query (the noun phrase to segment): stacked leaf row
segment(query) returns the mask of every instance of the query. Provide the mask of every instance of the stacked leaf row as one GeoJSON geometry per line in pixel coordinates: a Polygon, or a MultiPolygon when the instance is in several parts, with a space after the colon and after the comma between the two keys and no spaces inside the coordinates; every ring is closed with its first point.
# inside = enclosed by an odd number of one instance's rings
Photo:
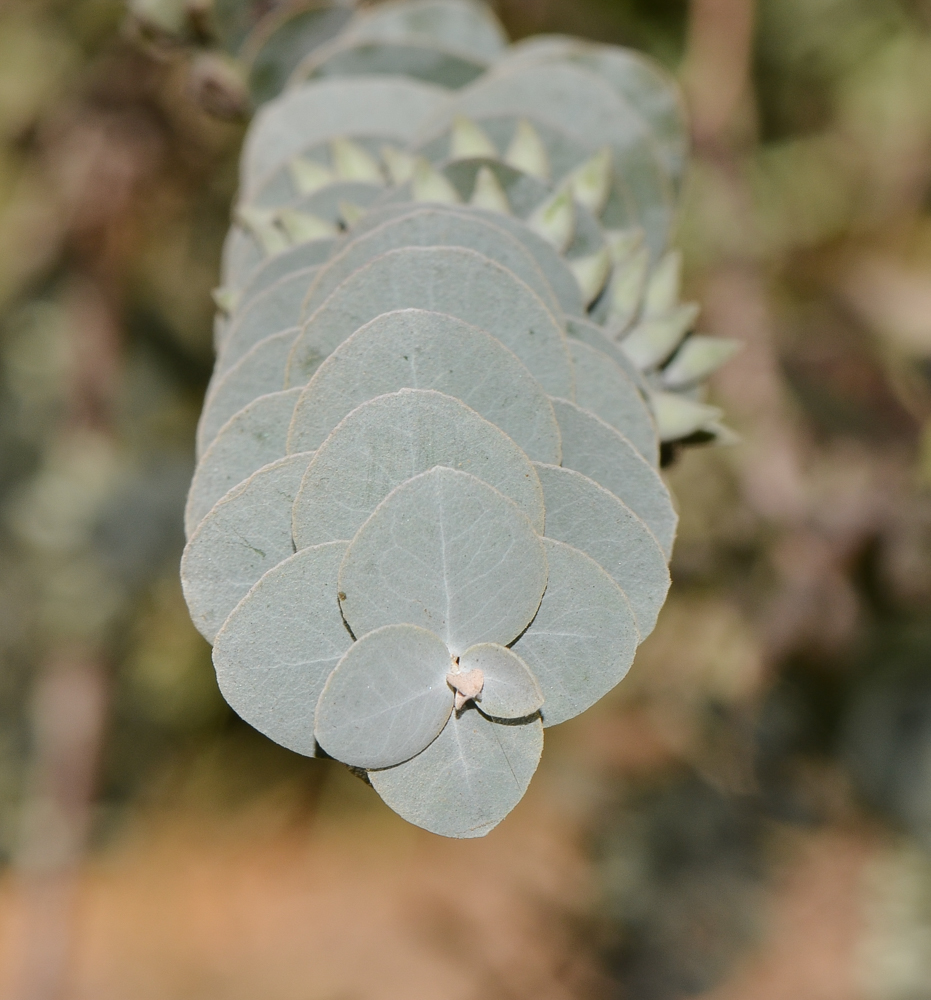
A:
{"type": "Polygon", "coordinates": [[[684,133],[675,90],[652,66],[629,52],[559,39],[532,40],[510,49],[485,9],[467,3],[432,1],[375,7],[300,62],[290,88],[257,113],[243,152],[240,202],[225,252],[216,366],[198,432],[198,464],[186,509],[185,593],[196,625],[211,643],[223,695],[243,718],[281,744],[306,755],[324,752],[360,770],[390,806],[413,823],[450,837],[482,836],[519,801],[540,758],[543,728],[583,712],[621,680],[665,599],[676,515],[658,470],[660,440],[720,432],[717,412],[697,401],[697,384],[730,350],[722,341],[688,335],[696,310],[678,303],[678,257],[666,251],[684,159],[684,133]]]}

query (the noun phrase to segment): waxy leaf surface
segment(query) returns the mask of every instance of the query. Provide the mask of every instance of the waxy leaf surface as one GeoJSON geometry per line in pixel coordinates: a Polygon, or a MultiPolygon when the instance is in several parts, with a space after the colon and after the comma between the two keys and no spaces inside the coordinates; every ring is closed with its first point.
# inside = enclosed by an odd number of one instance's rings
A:
{"type": "Polygon", "coordinates": [[[436,468],[399,486],[379,506],[353,539],[340,570],[341,605],[347,622],[357,637],[387,624],[412,623],[436,632],[455,657],[478,642],[510,643],[526,627],[536,611],[546,585],[546,560],[543,544],[529,520],[514,503],[474,476],[447,468],[436,468]]]}
{"type": "Polygon", "coordinates": [[[451,661],[447,646],[433,633],[417,626],[401,624],[383,627],[365,635],[351,646],[327,680],[316,709],[315,734],[319,743],[330,755],[347,764],[367,768],[382,768],[399,764],[425,749],[441,732],[453,709],[453,693],[446,680],[451,661]]]}
{"type": "Polygon", "coordinates": [[[215,638],[213,657],[220,689],[225,699],[243,719],[276,742],[305,756],[315,756],[314,711],[327,678],[352,643],[339,610],[336,584],[338,567],[346,549],[345,543],[334,543],[300,551],[266,573],[237,605],[215,638]]]}
{"type": "Polygon", "coordinates": [[[293,451],[316,449],[331,431],[353,408],[370,399],[405,388],[432,389],[459,399],[510,436],[532,460],[558,462],[560,453],[559,430],[548,397],[520,360],[491,335],[446,314],[411,309],[383,314],[361,328],[337,348],[316,372],[297,403],[287,445],[293,451]]]}

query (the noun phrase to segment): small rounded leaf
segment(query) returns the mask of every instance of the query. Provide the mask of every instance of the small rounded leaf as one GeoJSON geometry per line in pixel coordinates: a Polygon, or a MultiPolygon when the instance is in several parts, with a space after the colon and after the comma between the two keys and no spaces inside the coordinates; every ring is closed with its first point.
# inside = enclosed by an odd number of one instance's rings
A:
{"type": "Polygon", "coordinates": [[[211,444],[225,423],[259,396],[280,391],[283,387],[285,367],[294,339],[299,332],[296,327],[267,337],[258,343],[231,368],[220,376],[215,374],[207,396],[197,430],[197,454],[199,458],[211,444]]]}
{"type": "Polygon", "coordinates": [[[417,308],[447,313],[487,331],[515,353],[548,393],[571,397],[573,390],[572,364],[560,322],[533,291],[509,271],[480,253],[460,247],[414,247],[389,251],[380,255],[343,281],[308,320],[293,349],[288,366],[288,385],[306,385],[320,363],[356,330],[380,314],[398,309],[417,308]]]}
{"type": "Polygon", "coordinates": [[[445,680],[452,659],[446,646],[433,632],[412,625],[390,625],[368,633],[351,646],[327,680],[316,709],[315,734],[320,745],[332,756],[349,765],[367,768],[383,768],[401,763],[425,749],[441,732],[452,711],[454,694],[445,680]]]}
{"type": "Polygon", "coordinates": [[[478,670],[482,671],[484,683],[476,704],[483,713],[494,718],[507,719],[527,718],[537,712],[543,704],[543,695],[538,684],[526,664],[510,649],[494,643],[483,643],[468,648],[460,658],[459,669],[463,672],[478,670]]]}

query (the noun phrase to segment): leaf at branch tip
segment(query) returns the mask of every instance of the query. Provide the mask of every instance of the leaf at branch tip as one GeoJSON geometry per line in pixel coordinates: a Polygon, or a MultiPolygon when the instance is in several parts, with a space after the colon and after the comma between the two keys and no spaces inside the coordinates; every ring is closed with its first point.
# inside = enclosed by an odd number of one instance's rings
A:
{"type": "Polygon", "coordinates": [[[244,720],[279,744],[306,756],[316,756],[316,741],[313,734],[314,711],[328,676],[353,642],[340,614],[337,596],[337,571],[347,545],[335,543],[297,552],[264,575],[235,608],[217,634],[212,657],[223,697],[244,720]]]}
{"type": "Polygon", "coordinates": [[[636,250],[621,263],[616,264],[608,295],[608,314],[606,324],[616,338],[625,333],[636,317],[641,305],[649,269],[650,253],[648,248],[642,247],[636,250]]]}
{"type": "Polygon", "coordinates": [[[505,192],[495,175],[487,166],[483,166],[477,173],[474,188],[470,200],[470,204],[477,207],[505,215],[511,214],[510,206],[505,192]]]}
{"type": "Polygon", "coordinates": [[[724,415],[720,409],[693,401],[677,393],[661,392],[652,392],[651,402],[661,440],[666,441],[675,441],[689,436],[703,429],[706,425],[717,422],[724,415]]]}
{"type": "Polygon", "coordinates": [[[270,210],[265,210],[247,206],[242,206],[236,209],[236,221],[254,237],[266,255],[271,256],[282,252],[288,248],[290,243],[285,233],[275,223],[275,213],[270,210]]]}
{"type": "Polygon", "coordinates": [[[315,160],[298,155],[289,162],[288,167],[291,178],[295,188],[302,195],[311,195],[337,179],[332,170],[315,160]]]}
{"type": "Polygon", "coordinates": [[[193,478],[185,510],[185,532],[188,537],[220,498],[263,466],[284,457],[288,428],[299,393],[299,389],[262,395],[226,422],[199,462],[193,478]]]}
{"type": "Polygon", "coordinates": [[[677,521],[668,490],[656,469],[647,462],[627,439],[607,423],[568,401],[554,399],[553,404],[562,435],[563,454],[562,465],[586,476],[614,494],[645,522],[657,539],[667,558],[671,555],[677,521]]]}
{"type": "Polygon", "coordinates": [[[657,263],[649,277],[644,297],[643,318],[649,319],[663,316],[674,310],[679,301],[681,282],[682,256],[680,251],[673,250],[666,253],[657,263]]]}
{"type": "Polygon", "coordinates": [[[513,646],[513,651],[523,659],[540,685],[544,699],[542,711],[544,726],[559,724],[583,712],[606,694],[624,678],[633,660],[640,637],[632,610],[624,592],[598,564],[586,554],[564,543],[544,539],[550,568],[550,580],[539,610],[532,624],[513,646]]]}
{"type": "Polygon", "coordinates": [[[369,772],[371,784],[388,806],[409,822],[439,835],[464,839],[483,836],[500,823],[521,799],[538,765],[543,746],[543,729],[539,718],[520,724],[504,724],[490,720],[473,708],[467,707],[462,713],[453,715],[440,735],[426,750],[404,763],[392,768],[369,772]]]}
{"type": "Polygon", "coordinates": [[[354,333],[321,365],[299,399],[288,436],[288,451],[316,450],[342,419],[363,402],[405,388],[432,389],[458,399],[503,431],[534,461],[558,462],[560,455],[559,429],[547,395],[518,358],[493,337],[478,328],[441,313],[411,309],[384,313],[354,333]]]}
{"type": "Polygon", "coordinates": [[[649,406],[637,386],[628,376],[605,352],[573,339],[570,344],[576,375],[576,404],[598,416],[624,435],[652,466],[659,467],[659,449],[657,429],[649,406]]]}
{"type": "Polygon", "coordinates": [[[453,160],[483,157],[497,159],[499,154],[493,143],[481,128],[472,120],[463,116],[457,116],[454,120],[450,135],[449,157],[453,160]]]}
{"type": "Polygon", "coordinates": [[[575,170],[570,177],[569,186],[575,200],[597,217],[603,210],[610,194],[613,177],[613,161],[610,149],[606,147],[575,170]]]}
{"type": "Polygon", "coordinates": [[[544,490],[546,506],[546,537],[571,545],[593,558],[625,592],[635,616],[641,640],[652,632],[670,585],[670,576],[663,550],[646,524],[613,494],[582,474],[564,468],[537,464],[536,469],[544,490]]]}
{"type": "Polygon", "coordinates": [[[516,130],[504,156],[504,162],[513,167],[542,180],[549,180],[551,172],[547,150],[537,131],[527,119],[519,119],[516,130]]]}
{"type": "Polygon", "coordinates": [[[611,272],[611,256],[607,247],[603,247],[593,254],[573,259],[568,262],[579,285],[585,306],[589,305],[600,295],[611,272]]]}
{"type": "Polygon", "coordinates": [[[571,193],[567,188],[563,187],[534,210],[526,221],[529,228],[548,241],[562,254],[572,241],[576,227],[575,208],[571,193]]]}
{"type": "Polygon", "coordinates": [[[450,181],[423,157],[418,157],[414,165],[411,183],[412,200],[416,202],[431,202],[452,204],[461,202],[460,196],[450,181]]]}
{"type": "Polygon", "coordinates": [[[402,484],[384,500],[356,534],[340,567],[339,585],[342,613],[356,636],[387,624],[408,623],[426,628],[443,638],[454,657],[478,642],[509,643],[522,632],[535,613],[546,586],[546,560],[543,544],[531,523],[511,501],[475,476],[439,466],[402,484]]]}
{"type": "Polygon", "coordinates": [[[338,232],[337,227],[330,222],[317,216],[293,209],[284,208],[278,211],[276,215],[276,221],[286,234],[291,244],[297,244],[336,236],[338,232]]]}
{"type": "Polygon", "coordinates": [[[413,178],[417,160],[415,156],[393,146],[386,145],[381,148],[381,157],[391,182],[395,186],[400,186],[413,178]]]}
{"type": "Polygon", "coordinates": [[[729,339],[693,335],[685,341],[661,373],[661,380],[664,387],[670,389],[681,389],[695,384],[705,379],[732,357],[742,346],[740,341],[729,339]]]}
{"type": "Polygon", "coordinates": [[[339,211],[341,219],[348,228],[354,225],[366,212],[365,208],[355,203],[342,199],[339,203],[339,211]]]}
{"type": "Polygon", "coordinates": [[[434,391],[404,389],[369,401],[351,411],[322,444],[308,470],[293,509],[293,536],[298,549],[332,540],[352,538],[379,503],[400,484],[439,465],[460,469],[483,481],[513,502],[541,534],[544,516],[542,493],[531,464],[519,447],[500,430],[459,401],[434,391]]]}
{"type": "Polygon", "coordinates": [[[330,144],[331,161],[336,178],[343,181],[354,181],[377,184],[384,184],[384,179],[379,164],[371,154],[360,145],[345,138],[334,138],[330,144]]]}
{"type": "Polygon", "coordinates": [[[228,616],[252,586],[268,571],[293,554],[291,531],[291,508],[313,453],[289,456],[262,468],[220,500],[200,523],[186,546],[180,568],[185,597],[195,626],[210,643],[228,616]]]}
{"type": "Polygon", "coordinates": [[[459,669],[464,675],[475,672],[481,673],[482,683],[478,696],[472,695],[480,711],[487,716],[500,719],[516,719],[527,718],[539,711],[543,703],[543,696],[539,686],[526,664],[512,651],[503,646],[492,643],[482,643],[469,648],[460,656],[459,669]]]}
{"type": "Polygon", "coordinates": [[[435,634],[423,628],[403,624],[386,626],[363,636],[351,646],[328,678],[316,707],[315,735],[319,744],[332,756],[348,765],[366,768],[384,768],[399,764],[424,750],[442,731],[453,709],[454,695],[445,679],[452,660],[447,647],[435,634]]]}
{"type": "Polygon", "coordinates": [[[664,316],[641,320],[621,342],[621,348],[641,371],[649,371],[661,365],[675,350],[693,326],[699,312],[699,305],[690,303],[680,306],[664,316]]]}

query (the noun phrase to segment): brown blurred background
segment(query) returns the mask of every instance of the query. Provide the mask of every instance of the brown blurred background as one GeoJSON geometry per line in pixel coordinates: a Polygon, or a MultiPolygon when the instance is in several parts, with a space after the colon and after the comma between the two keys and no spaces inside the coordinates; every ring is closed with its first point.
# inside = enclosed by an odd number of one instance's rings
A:
{"type": "Polygon", "coordinates": [[[177,579],[182,504],[192,465],[193,433],[211,362],[211,301],[244,124],[206,111],[232,112],[190,46],[138,32],[127,20],[122,0],[1,0],[0,26],[0,996],[18,1000],[561,1000],[580,998],[759,1000],[926,1000],[931,997],[931,0],[502,0],[497,10],[514,36],[561,30],[648,50],[680,76],[690,104],[696,153],[681,222],[689,295],[702,301],[704,329],[745,342],[712,389],[742,443],[684,453],[668,473],[683,516],[670,601],[626,682],[591,712],[548,733],[543,764],[523,804],[483,841],[450,843],[406,825],[338,764],[302,760],[255,734],[226,708],[215,687],[208,648],[189,623],[177,579]]]}

